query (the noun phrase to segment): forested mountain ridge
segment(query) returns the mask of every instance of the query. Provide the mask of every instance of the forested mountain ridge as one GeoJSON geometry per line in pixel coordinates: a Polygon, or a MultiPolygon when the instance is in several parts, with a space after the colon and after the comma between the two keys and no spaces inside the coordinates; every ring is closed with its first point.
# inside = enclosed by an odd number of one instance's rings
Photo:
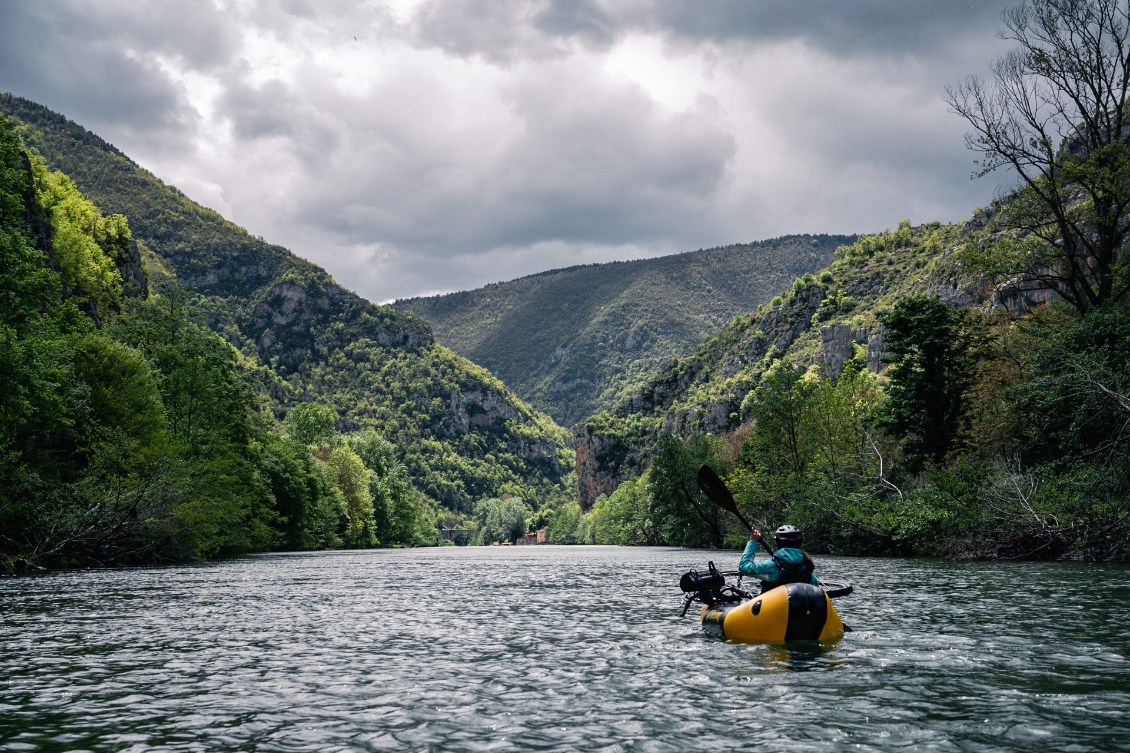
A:
{"type": "Polygon", "coordinates": [[[864,237],[837,250],[837,260],[824,270],[799,277],[777,297],[753,313],[738,318],[704,342],[692,356],[677,361],[652,376],[645,386],[611,410],[595,414],[575,427],[582,505],[590,505],[600,493],[610,493],[621,481],[643,471],[663,432],[684,436],[732,431],[751,419],[751,397],[768,369],[783,359],[802,368],[818,370],[834,379],[849,360],[874,372],[882,369],[882,327],[877,316],[902,298],[913,295],[942,295],[951,306],[989,304],[1026,308],[1037,302],[1007,288],[997,292],[987,280],[962,274],[960,262],[953,253],[962,238],[963,226],[932,223],[915,228],[905,221],[895,230],[864,237]]]}
{"type": "Polygon", "coordinates": [[[375,429],[395,446],[420,491],[447,507],[469,511],[475,500],[509,491],[532,502],[566,492],[574,461],[568,434],[547,417],[532,410],[488,372],[434,342],[428,324],[421,318],[369,303],[337,284],[324,270],[250,234],[168,186],[101,139],[58,114],[12,95],[0,95],[0,113],[15,122],[25,143],[43,156],[49,167],[64,171],[103,212],[125,215],[142,253],[179,285],[184,303],[200,320],[235,346],[252,368],[264,368],[256,382],[266,388],[262,397],[281,416],[294,404],[313,400],[333,406],[340,430],[375,429]]]}
{"type": "Polygon", "coordinates": [[[570,425],[602,409],[611,408],[639,388],[649,376],[676,357],[690,355],[699,344],[740,314],[751,312],[798,276],[828,265],[836,247],[854,241],[855,235],[793,235],[754,243],[734,245],[649,259],[572,267],[554,270],[469,291],[396,301],[392,306],[429,320],[438,341],[495,373],[527,402],[546,412],[563,425],[570,425]]]}
{"type": "Polygon", "coordinates": [[[1045,284],[1046,268],[1024,269],[1034,244],[1008,226],[1016,197],[1007,197],[962,225],[900,223],[897,230],[864,237],[838,250],[836,262],[814,275],[804,275],[773,301],[727,327],[689,356],[657,374],[634,397],[575,426],[581,507],[592,509],[567,528],[575,540],[599,543],[737,546],[748,536],[704,499],[695,501],[694,471],[705,462],[725,476],[746,516],[763,528],[790,522],[805,529],[807,545],[816,550],[1009,558],[1125,558],[1130,555],[1130,454],[1125,430],[1130,404],[1130,302],[1115,293],[1085,312],[1045,284]]]}

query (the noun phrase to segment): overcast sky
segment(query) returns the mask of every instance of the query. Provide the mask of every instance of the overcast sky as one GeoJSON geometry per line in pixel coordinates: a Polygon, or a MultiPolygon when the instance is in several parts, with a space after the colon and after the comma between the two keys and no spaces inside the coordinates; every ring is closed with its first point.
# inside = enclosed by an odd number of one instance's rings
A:
{"type": "Polygon", "coordinates": [[[995,35],[1005,3],[992,0],[377,0],[209,0],[174,2],[123,0],[0,0],[0,88],[46,105],[101,135],[164,180],[246,228],[327,268],[342,284],[375,301],[457,290],[573,264],[645,257],[796,233],[875,232],[898,222],[959,221],[991,199],[1008,175],[971,180],[973,154],[964,148],[965,124],[941,101],[945,86],[986,68],[1006,47],[995,35]]]}

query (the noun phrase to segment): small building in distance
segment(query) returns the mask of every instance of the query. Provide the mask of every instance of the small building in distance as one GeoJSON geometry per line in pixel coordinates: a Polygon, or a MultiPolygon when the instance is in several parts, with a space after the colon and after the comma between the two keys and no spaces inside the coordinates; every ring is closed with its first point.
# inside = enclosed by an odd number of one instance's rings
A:
{"type": "Polygon", "coordinates": [[[547,528],[543,528],[536,531],[528,533],[518,538],[515,544],[522,545],[527,545],[544,544],[548,543],[547,528]]]}

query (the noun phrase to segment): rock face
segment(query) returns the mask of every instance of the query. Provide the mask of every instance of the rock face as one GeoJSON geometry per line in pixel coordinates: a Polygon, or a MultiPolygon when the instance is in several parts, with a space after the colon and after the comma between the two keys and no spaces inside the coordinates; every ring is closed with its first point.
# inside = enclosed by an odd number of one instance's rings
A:
{"type": "MultiPolygon", "coordinates": [[[[1043,268],[1019,275],[995,285],[987,278],[963,273],[961,264],[956,262],[944,267],[929,280],[927,294],[938,296],[942,303],[951,308],[978,308],[987,313],[1004,312],[1011,316],[1021,316],[1032,312],[1056,298],[1058,294],[1041,283],[1037,276],[1054,270],[1043,268]]],[[[944,256],[952,257],[961,246],[949,249],[944,256]]]]}
{"type": "Polygon", "coordinates": [[[627,443],[617,437],[603,436],[593,431],[583,422],[574,427],[574,436],[580,507],[585,511],[589,510],[601,494],[610,495],[623,482],[639,471],[640,448],[627,443]]]}
{"type": "Polygon", "coordinates": [[[123,294],[128,297],[147,298],[149,293],[148,281],[143,268],[137,243],[131,239],[129,246],[129,256],[117,262],[117,269],[123,280],[123,294]]]}
{"type": "Polygon", "coordinates": [[[278,363],[292,369],[310,359],[317,359],[359,337],[364,337],[384,347],[414,349],[433,345],[429,325],[423,320],[398,314],[382,318],[378,308],[372,306],[355,294],[337,285],[327,275],[313,273],[302,276],[287,276],[259,291],[250,307],[250,316],[241,323],[240,330],[258,343],[260,357],[267,363],[278,363]],[[339,323],[348,322],[350,332],[345,332],[339,323]]]}
{"type": "Polygon", "coordinates": [[[873,333],[868,336],[867,343],[867,361],[868,369],[873,373],[878,373],[881,369],[883,365],[882,360],[885,354],[883,340],[883,331],[881,327],[878,332],[873,333]]]}
{"type": "Polygon", "coordinates": [[[824,373],[828,378],[834,381],[839,377],[845,363],[852,358],[854,353],[855,335],[851,327],[843,323],[823,326],[820,330],[821,340],[820,350],[817,355],[817,361],[822,364],[824,373]]]}
{"type": "Polygon", "coordinates": [[[521,421],[521,416],[511,403],[503,395],[490,391],[470,390],[465,392],[452,391],[450,398],[452,413],[448,428],[452,434],[466,434],[474,428],[492,426],[509,421],[521,421]]]}
{"type": "Polygon", "coordinates": [[[871,332],[865,328],[853,329],[846,324],[839,324],[821,326],[821,346],[813,360],[822,366],[825,376],[833,381],[837,380],[842,373],[844,365],[855,356],[855,345],[867,346],[866,362],[868,370],[875,374],[882,369],[883,347],[882,327],[876,332],[871,332]]]}

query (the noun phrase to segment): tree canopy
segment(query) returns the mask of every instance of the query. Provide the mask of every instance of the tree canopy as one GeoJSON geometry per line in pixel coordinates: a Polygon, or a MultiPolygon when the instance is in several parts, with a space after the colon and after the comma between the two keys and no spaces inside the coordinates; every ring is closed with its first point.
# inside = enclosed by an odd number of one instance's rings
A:
{"type": "Polygon", "coordinates": [[[1130,273],[1124,248],[1130,235],[1130,87],[1130,4],[1125,0],[1032,0],[1006,10],[1000,36],[1018,46],[991,65],[992,80],[973,75],[957,86],[947,88],[947,103],[974,128],[967,138],[968,148],[981,154],[981,174],[1008,167],[1020,182],[1020,189],[1002,206],[1002,228],[1019,232],[1018,238],[995,244],[994,271],[1025,274],[1030,285],[1053,289],[1083,314],[1109,299],[1124,299],[1130,291],[1130,273]]]}

